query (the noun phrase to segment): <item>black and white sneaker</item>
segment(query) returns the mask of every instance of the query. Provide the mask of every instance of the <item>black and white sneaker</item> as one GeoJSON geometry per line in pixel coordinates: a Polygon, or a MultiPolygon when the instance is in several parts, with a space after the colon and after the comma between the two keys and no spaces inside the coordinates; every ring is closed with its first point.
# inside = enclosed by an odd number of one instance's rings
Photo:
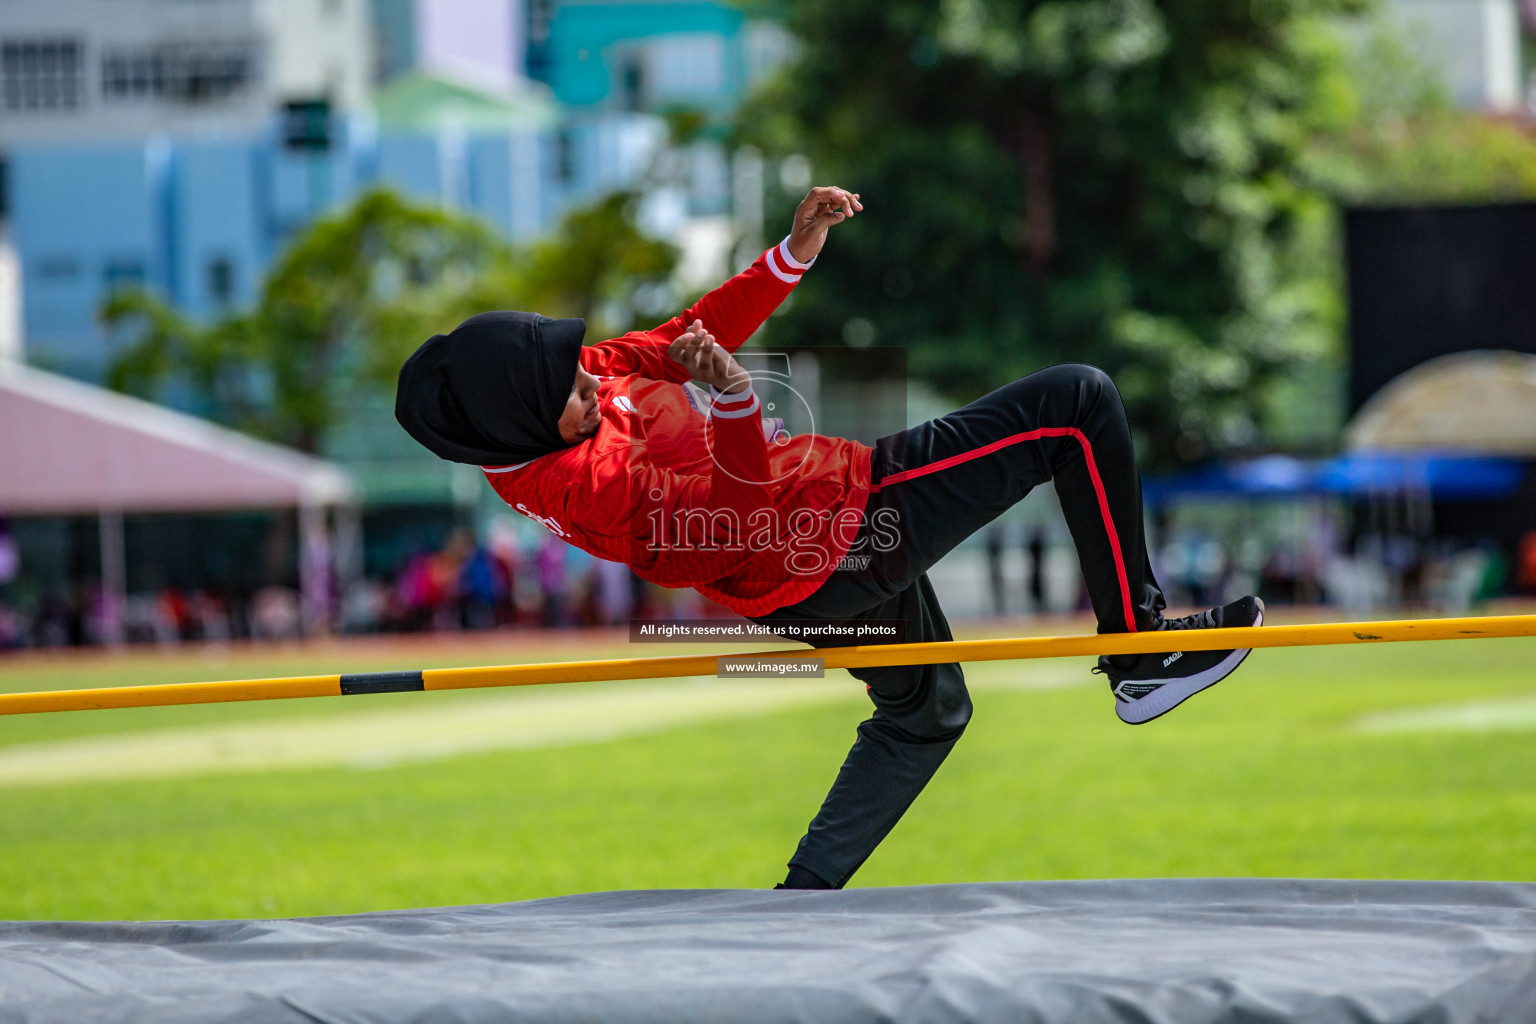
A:
{"type": "MultiPolygon", "coordinates": [[[[1249,653],[1249,649],[1208,651],[1184,651],[1111,657],[1101,656],[1096,671],[1109,677],[1118,717],[1127,724],[1143,724],[1163,715],[1193,695],[1215,684],[1235,670],[1249,653]]],[[[1169,631],[1262,625],[1264,605],[1258,597],[1248,596],[1226,605],[1181,618],[1164,620],[1159,629],[1169,631]]]]}

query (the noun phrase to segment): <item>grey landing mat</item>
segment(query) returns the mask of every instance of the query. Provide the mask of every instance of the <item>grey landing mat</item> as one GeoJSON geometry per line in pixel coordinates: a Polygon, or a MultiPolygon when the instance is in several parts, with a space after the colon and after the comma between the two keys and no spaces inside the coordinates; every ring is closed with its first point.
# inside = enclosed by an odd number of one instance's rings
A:
{"type": "Polygon", "coordinates": [[[800,893],[763,891],[641,891],[594,894],[511,904],[290,920],[138,923],[0,922],[0,1022],[360,1022],[744,1022],[817,1021],[1119,1022],[1456,1022],[1536,1021],[1536,884],[1261,880],[1231,879],[976,884],[800,893]]]}

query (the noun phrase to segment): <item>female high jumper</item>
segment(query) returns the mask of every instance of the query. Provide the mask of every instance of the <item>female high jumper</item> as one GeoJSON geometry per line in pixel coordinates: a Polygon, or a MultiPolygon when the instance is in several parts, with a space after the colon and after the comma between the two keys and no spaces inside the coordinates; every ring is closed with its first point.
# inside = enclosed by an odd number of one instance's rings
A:
{"type": "MultiPolygon", "coordinates": [[[[666,587],[688,587],[759,623],[811,619],[840,624],[900,620],[908,642],[949,641],[952,635],[925,573],[936,561],[1046,481],[1052,480],[1075,544],[1100,632],[1173,631],[1261,624],[1263,604],[1254,596],[1183,618],[1169,618],[1147,557],[1138,474],[1124,408],[1111,378],[1091,366],[1066,364],[1037,371],[940,418],[867,445],[815,433],[790,437],[763,415],[750,378],[732,356],[794,288],[821,252],[829,228],[863,211],[860,196],[837,187],[817,187],[798,206],[789,236],[679,316],[656,328],[583,347],[585,321],[518,312],[485,312],[422,344],[400,371],[395,415],[411,436],[443,459],[479,466],[507,504],[593,556],[626,563],[642,578],[666,587]]],[[[790,862],[784,888],[841,888],[894,826],[961,737],[972,710],[959,664],[855,669],[875,706],[790,862]]],[[[1233,672],[1248,650],[1170,652],[1099,659],[1121,721],[1147,723],[1233,672]]]]}

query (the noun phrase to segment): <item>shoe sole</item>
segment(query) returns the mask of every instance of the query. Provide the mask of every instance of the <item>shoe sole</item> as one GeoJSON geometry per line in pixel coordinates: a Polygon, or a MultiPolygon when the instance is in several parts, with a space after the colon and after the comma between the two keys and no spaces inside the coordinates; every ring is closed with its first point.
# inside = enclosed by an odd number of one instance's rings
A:
{"type": "MultiPolygon", "coordinates": [[[[1116,703],[1116,712],[1121,721],[1134,725],[1145,724],[1165,714],[1194,695],[1214,685],[1232,673],[1250,653],[1252,649],[1237,649],[1212,668],[1188,677],[1164,684],[1152,693],[1136,701],[1116,703]]],[[[1262,626],[1263,615],[1262,610],[1252,626],[1262,626]]]]}

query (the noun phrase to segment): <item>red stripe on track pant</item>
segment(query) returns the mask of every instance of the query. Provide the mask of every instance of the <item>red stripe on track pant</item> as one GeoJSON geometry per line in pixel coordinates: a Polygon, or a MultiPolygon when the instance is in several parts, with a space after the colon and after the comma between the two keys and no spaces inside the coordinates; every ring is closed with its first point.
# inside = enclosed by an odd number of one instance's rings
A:
{"type": "MultiPolygon", "coordinates": [[[[901,620],[907,641],[949,640],[952,636],[925,573],[937,560],[1045,482],[1053,482],[1074,541],[1101,632],[1154,629],[1164,605],[1145,550],[1139,479],[1121,398],[1107,375],[1091,367],[1070,364],[1048,368],[1006,386],[957,411],[877,441],[871,472],[876,483],[852,554],[870,558],[848,562],[806,600],[758,619],[770,626],[775,619],[811,618],[844,622],[901,620]]],[[[963,732],[972,710],[959,664],[854,670],[867,687],[876,712],[859,727],[858,737],[826,799],[790,862],[833,886],[843,886],[900,818],[963,732]]]]}

